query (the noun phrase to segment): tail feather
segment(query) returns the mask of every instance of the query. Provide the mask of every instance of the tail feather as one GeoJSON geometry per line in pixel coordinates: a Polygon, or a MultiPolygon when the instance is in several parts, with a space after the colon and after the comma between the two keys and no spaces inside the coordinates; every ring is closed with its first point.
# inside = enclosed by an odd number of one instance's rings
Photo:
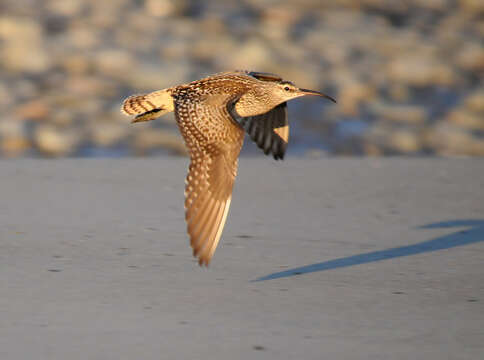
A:
{"type": "Polygon", "coordinates": [[[132,115],[141,114],[146,112],[157,108],[157,106],[147,99],[147,95],[134,95],[129,97],[123,102],[122,111],[123,112],[128,115],[132,115]]]}
{"type": "Polygon", "coordinates": [[[143,95],[133,95],[124,100],[121,110],[125,115],[137,115],[133,122],[138,122],[152,120],[166,113],[174,110],[174,106],[173,99],[169,88],[143,95]]]}

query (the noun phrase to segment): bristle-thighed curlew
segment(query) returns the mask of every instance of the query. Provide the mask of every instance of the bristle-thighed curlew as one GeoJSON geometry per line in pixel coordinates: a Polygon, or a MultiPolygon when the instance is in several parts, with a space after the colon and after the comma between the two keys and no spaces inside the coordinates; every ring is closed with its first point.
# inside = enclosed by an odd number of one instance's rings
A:
{"type": "Polygon", "coordinates": [[[177,122],[190,156],[190,162],[185,191],[185,216],[189,236],[194,255],[199,258],[199,264],[208,266],[222,234],[231,201],[232,190],[237,171],[239,154],[242,147],[245,131],[249,134],[252,140],[267,154],[271,153],[275,159],[283,159],[289,138],[289,127],[287,119],[287,101],[301,96],[312,95],[320,96],[336,101],[332,98],[319,92],[300,88],[274,74],[242,71],[232,71],[218,74],[196,81],[143,95],[131,96],[124,101],[122,111],[128,115],[136,115],[132,122],[152,120],[168,112],[174,111],[177,122]]]}

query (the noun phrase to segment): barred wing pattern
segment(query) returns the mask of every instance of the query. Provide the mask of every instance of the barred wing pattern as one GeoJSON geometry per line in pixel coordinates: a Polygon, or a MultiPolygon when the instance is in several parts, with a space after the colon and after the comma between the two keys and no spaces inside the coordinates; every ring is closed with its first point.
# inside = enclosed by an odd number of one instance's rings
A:
{"type": "Polygon", "coordinates": [[[226,220],[230,205],[234,181],[237,173],[237,159],[242,146],[244,132],[231,119],[228,111],[225,106],[211,106],[204,104],[203,108],[199,106],[192,100],[186,101],[181,97],[175,100],[175,115],[180,129],[190,153],[190,160],[189,171],[186,179],[185,198],[185,217],[187,224],[187,229],[194,255],[198,257],[200,265],[208,265],[214,253],[220,239],[226,220]],[[232,137],[229,139],[210,137],[210,134],[216,134],[225,133],[219,127],[230,126],[232,137]],[[203,130],[205,126],[212,126],[219,129],[203,130]],[[223,119],[224,123],[215,122],[213,121],[223,119]]]}
{"type": "Polygon", "coordinates": [[[165,113],[173,111],[173,100],[171,96],[171,89],[165,89],[157,91],[148,94],[131,96],[124,100],[122,108],[122,112],[128,115],[137,115],[132,121],[133,123],[153,120],[165,114],[165,113]]]}
{"type": "Polygon", "coordinates": [[[243,128],[247,131],[253,141],[263,150],[266,155],[271,153],[276,160],[285,158],[284,157],[287,146],[289,137],[289,127],[287,117],[287,103],[284,102],[268,112],[257,116],[247,117],[238,117],[238,121],[243,128]]]}

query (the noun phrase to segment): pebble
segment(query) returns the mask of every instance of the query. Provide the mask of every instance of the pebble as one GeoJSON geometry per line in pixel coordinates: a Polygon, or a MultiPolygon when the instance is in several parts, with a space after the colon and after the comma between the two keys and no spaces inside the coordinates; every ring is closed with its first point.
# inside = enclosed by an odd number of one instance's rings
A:
{"type": "MultiPolygon", "coordinates": [[[[1,7],[0,24],[0,148],[2,156],[67,156],[90,146],[122,148],[122,153],[152,154],[162,147],[176,154],[187,154],[171,116],[136,127],[128,126],[129,120],[119,112],[120,102],[128,95],[147,92],[194,80],[212,73],[238,68],[278,73],[299,86],[323,91],[338,98],[338,105],[321,105],[309,100],[300,101],[308,111],[297,111],[291,146],[302,154],[317,152],[378,155],[395,154],[424,154],[481,156],[484,138],[484,92],[482,88],[484,72],[483,22],[484,4],[483,0],[457,0],[451,8],[448,0],[415,0],[411,2],[392,2],[384,0],[328,2],[280,0],[275,7],[272,0],[197,2],[185,0],[106,1],[46,0],[41,7],[24,6],[22,2],[8,2],[1,7]],[[342,122],[348,120],[352,136],[339,136],[342,122]],[[311,140],[306,144],[306,133],[322,141],[319,149],[311,140]],[[350,125],[358,122],[366,125],[356,127],[350,125]]],[[[298,102],[288,106],[297,109],[298,102]]]]}
{"type": "Polygon", "coordinates": [[[32,19],[23,17],[19,18],[2,16],[0,19],[0,38],[3,42],[0,52],[0,65],[8,71],[15,73],[29,72],[30,73],[41,73],[47,71],[52,64],[52,60],[43,44],[42,33],[42,29],[39,23],[32,19]]]}
{"type": "Polygon", "coordinates": [[[480,152],[480,144],[482,141],[474,139],[470,132],[449,123],[444,122],[438,124],[427,131],[423,138],[424,145],[433,150],[436,154],[444,156],[463,155],[478,155],[480,152]]]}
{"type": "Polygon", "coordinates": [[[14,98],[10,91],[5,84],[0,83],[0,108],[6,108],[10,106],[14,102],[14,98]]]}
{"type": "Polygon", "coordinates": [[[165,148],[178,155],[187,155],[187,151],[182,139],[181,136],[175,133],[159,129],[154,129],[146,128],[136,132],[131,142],[135,154],[139,156],[148,154],[152,151],[161,148],[165,148]]]}
{"type": "Polygon", "coordinates": [[[481,78],[484,71],[484,48],[482,44],[476,43],[465,43],[458,53],[457,55],[456,62],[462,69],[472,72],[476,77],[480,71],[481,78]]]}
{"type": "Polygon", "coordinates": [[[469,130],[477,130],[484,131],[484,117],[468,111],[466,110],[459,109],[451,111],[447,116],[446,119],[448,122],[458,126],[461,128],[469,130]]]}
{"type": "Polygon", "coordinates": [[[459,4],[463,9],[472,14],[480,14],[484,13],[484,3],[480,0],[459,0],[459,4]]]}
{"type": "Polygon", "coordinates": [[[14,115],[20,118],[28,120],[42,120],[46,118],[50,113],[50,109],[48,105],[44,100],[36,99],[19,105],[13,111],[14,115]]]}
{"type": "Polygon", "coordinates": [[[431,59],[427,59],[421,56],[412,55],[400,57],[395,59],[388,64],[387,71],[387,75],[390,80],[417,87],[424,87],[432,84],[439,85],[451,85],[454,80],[453,72],[449,67],[431,59]]]}
{"type": "Polygon", "coordinates": [[[1,138],[0,145],[0,155],[8,158],[17,157],[21,156],[31,148],[31,144],[29,140],[22,135],[20,136],[13,136],[1,138]]]}
{"type": "Polygon", "coordinates": [[[359,106],[360,104],[374,99],[376,92],[375,88],[369,84],[362,82],[350,82],[349,84],[343,85],[338,95],[338,103],[341,109],[341,111],[344,115],[353,116],[357,116],[359,112],[359,106]]]}
{"type": "Polygon", "coordinates": [[[406,130],[397,130],[392,132],[388,139],[387,146],[393,152],[407,154],[416,153],[421,150],[421,145],[417,135],[413,132],[406,130]]]}
{"type": "Polygon", "coordinates": [[[276,62],[269,48],[269,44],[256,38],[253,38],[240,44],[240,46],[234,51],[234,57],[231,62],[231,65],[236,69],[242,69],[246,68],[253,69],[266,69],[276,62]]]}
{"type": "Polygon", "coordinates": [[[37,149],[44,155],[50,157],[54,157],[65,156],[75,152],[81,140],[79,132],[73,129],[61,129],[48,124],[43,124],[36,127],[34,134],[34,138],[37,149]]]}
{"type": "Polygon", "coordinates": [[[373,113],[379,118],[383,120],[405,124],[421,124],[425,122],[427,118],[426,111],[424,107],[415,105],[409,105],[391,104],[385,103],[375,102],[370,105],[370,107],[373,113]]]}
{"type": "MultiPolygon", "coordinates": [[[[477,114],[481,114],[484,115],[484,89],[482,89],[470,94],[465,100],[465,106],[468,110],[477,114]]],[[[482,121],[484,121],[484,118],[482,118],[482,121]]]]}
{"type": "Polygon", "coordinates": [[[95,146],[106,147],[114,146],[127,138],[129,131],[127,124],[108,122],[95,122],[90,125],[88,130],[90,137],[92,141],[95,146]]]}
{"type": "Polygon", "coordinates": [[[7,116],[0,121],[0,138],[21,137],[26,131],[26,122],[22,121],[15,117],[7,116]]]}

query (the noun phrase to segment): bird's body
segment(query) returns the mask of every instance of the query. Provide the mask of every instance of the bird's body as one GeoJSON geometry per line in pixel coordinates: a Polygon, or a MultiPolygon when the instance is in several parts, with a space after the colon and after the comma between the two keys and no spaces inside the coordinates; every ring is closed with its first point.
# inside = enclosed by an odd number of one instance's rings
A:
{"type": "Polygon", "coordinates": [[[129,115],[137,115],[133,122],[152,120],[170,111],[174,111],[178,126],[187,146],[191,162],[186,180],[185,197],[185,215],[192,248],[201,265],[208,265],[219,241],[230,206],[232,190],[237,171],[238,158],[246,131],[257,144],[267,155],[270,151],[275,159],[283,159],[289,135],[289,127],[287,122],[286,101],[303,95],[313,95],[328,96],[313,91],[296,88],[292,83],[284,81],[279,77],[271,74],[241,71],[235,71],[216,74],[203,79],[144,95],[135,95],[124,100],[122,111],[129,115]]]}

